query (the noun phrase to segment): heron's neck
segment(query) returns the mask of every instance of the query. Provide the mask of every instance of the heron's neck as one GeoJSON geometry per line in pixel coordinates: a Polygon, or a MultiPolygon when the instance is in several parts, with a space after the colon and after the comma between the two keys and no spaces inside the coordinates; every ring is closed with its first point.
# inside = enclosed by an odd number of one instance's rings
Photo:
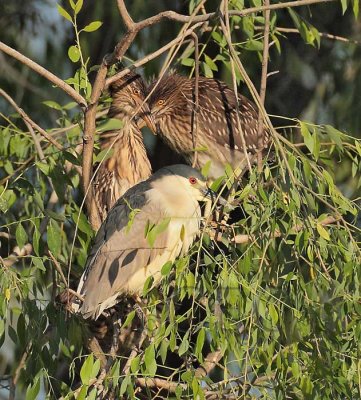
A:
{"type": "Polygon", "coordinates": [[[115,131],[107,132],[106,137],[101,138],[101,146],[102,150],[109,148],[113,149],[111,157],[104,162],[104,167],[108,170],[117,174],[119,178],[128,180],[131,185],[138,183],[139,181],[147,179],[151,174],[151,166],[145,148],[140,130],[131,123],[125,122],[123,128],[115,131]]]}

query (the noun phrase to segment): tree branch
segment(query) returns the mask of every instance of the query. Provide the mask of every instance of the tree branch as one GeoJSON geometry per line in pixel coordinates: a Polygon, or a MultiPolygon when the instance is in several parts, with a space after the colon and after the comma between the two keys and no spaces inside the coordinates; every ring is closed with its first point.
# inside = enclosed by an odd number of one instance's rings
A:
{"type": "MultiPolygon", "coordinates": [[[[268,62],[269,50],[269,43],[270,21],[270,11],[268,8],[264,13],[265,22],[264,25],[263,53],[262,60],[262,70],[261,74],[260,95],[260,103],[264,108],[265,101],[267,81],[268,62]]],[[[259,109],[258,113],[257,138],[258,145],[257,146],[258,151],[257,156],[257,167],[259,174],[262,170],[262,155],[264,144],[263,136],[262,132],[264,127],[263,119],[261,110],[259,109]]],[[[264,6],[269,6],[269,0],[264,0],[264,6]]]]}
{"type": "Polygon", "coordinates": [[[184,32],[184,34],[176,38],[165,45],[159,49],[136,61],[132,65],[132,66],[124,69],[118,73],[110,77],[106,81],[106,87],[125,76],[134,69],[139,67],[154,59],[182,41],[188,36],[189,36],[193,33],[195,29],[203,25],[203,23],[197,23],[190,28],[184,32]]]}
{"type": "Polygon", "coordinates": [[[0,95],[2,96],[10,103],[23,119],[26,125],[28,125],[28,124],[40,133],[44,138],[55,146],[58,150],[63,151],[64,149],[62,145],[58,142],[43,129],[32,120],[15,102],[3,89],[0,89],[0,95]]]}
{"type": "MultiPolygon", "coordinates": [[[[243,244],[248,243],[255,240],[255,238],[253,235],[241,234],[233,237],[232,242],[236,243],[237,244],[243,244]]],[[[341,219],[340,217],[336,217],[330,216],[318,223],[323,226],[324,226],[333,224],[341,219]]],[[[297,233],[301,231],[304,227],[304,224],[297,224],[291,228],[291,232],[293,233],[297,233]]],[[[278,230],[274,230],[276,231],[271,235],[271,238],[275,238],[280,237],[282,236],[282,232],[278,230]]]]}
{"type": "Polygon", "coordinates": [[[0,41],[0,50],[16,59],[30,68],[60,88],[77,102],[82,107],[86,106],[86,100],[68,84],[46,69],[32,60],[22,54],[4,43],[0,41]]]}

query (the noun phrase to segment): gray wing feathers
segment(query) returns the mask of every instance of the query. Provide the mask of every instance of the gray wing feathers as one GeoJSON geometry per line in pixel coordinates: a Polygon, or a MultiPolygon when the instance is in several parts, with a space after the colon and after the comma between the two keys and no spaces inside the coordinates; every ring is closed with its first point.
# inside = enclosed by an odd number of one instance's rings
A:
{"type": "MultiPolygon", "coordinates": [[[[132,188],[116,204],[112,209],[96,235],[95,242],[86,264],[86,268],[77,291],[85,298],[79,311],[86,317],[93,315],[97,316],[105,309],[115,304],[118,293],[131,290],[127,286],[131,277],[138,271],[143,269],[159,254],[163,252],[168,240],[166,231],[156,237],[153,248],[150,246],[145,235],[145,229],[149,219],[153,224],[162,221],[162,215],[157,208],[146,203],[144,194],[136,193],[132,188]],[[142,207],[142,212],[134,214],[132,221],[128,224],[131,211],[142,207]]],[[[144,282],[138,282],[141,287],[144,282]]]]}

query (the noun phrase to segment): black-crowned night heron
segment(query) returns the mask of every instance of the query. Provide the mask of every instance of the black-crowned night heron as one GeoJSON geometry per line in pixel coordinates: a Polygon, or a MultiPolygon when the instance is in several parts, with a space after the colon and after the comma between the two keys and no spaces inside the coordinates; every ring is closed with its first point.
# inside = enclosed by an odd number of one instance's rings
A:
{"type": "Polygon", "coordinates": [[[116,201],[127,190],[135,184],[148,178],[151,174],[151,166],[143,142],[142,134],[140,128],[146,123],[150,128],[154,127],[148,106],[144,101],[146,94],[146,88],[140,75],[132,72],[112,84],[109,89],[112,99],[112,103],[108,114],[109,118],[117,118],[123,122],[122,128],[117,130],[104,132],[100,136],[101,150],[110,149],[110,157],[101,162],[93,182],[96,203],[102,222],[116,201]]]}
{"type": "Polygon", "coordinates": [[[139,296],[148,277],[153,276],[155,284],[160,281],[162,265],[187,252],[200,229],[201,211],[198,201],[206,201],[211,199],[212,192],[207,188],[205,179],[198,171],[187,165],[173,165],[159,170],[147,180],[136,185],[127,191],[116,203],[101,226],[96,236],[94,244],[89,254],[77,291],[85,301],[73,303],[73,310],[78,311],[86,318],[91,317],[95,319],[106,309],[117,303],[120,296],[139,296]]]}
{"type": "MultiPolygon", "coordinates": [[[[211,167],[208,176],[214,179],[224,174],[225,164],[230,164],[235,171],[242,171],[247,164],[245,150],[249,156],[250,162],[255,161],[255,153],[259,150],[258,139],[258,113],[255,104],[242,95],[238,95],[239,123],[237,116],[237,99],[234,92],[224,83],[218,80],[203,77],[199,77],[199,107],[197,115],[198,129],[196,140],[196,147],[202,149],[198,152],[196,167],[201,169],[210,159],[211,167]],[[244,143],[242,139],[243,133],[244,143]]],[[[170,74],[152,83],[148,89],[151,94],[148,102],[154,120],[158,127],[157,132],[171,148],[185,157],[188,162],[192,164],[195,156],[192,133],[195,103],[195,78],[191,79],[177,74],[170,74]]],[[[269,140],[269,132],[266,128],[261,131],[262,139],[262,149],[268,146],[269,140]]]]}

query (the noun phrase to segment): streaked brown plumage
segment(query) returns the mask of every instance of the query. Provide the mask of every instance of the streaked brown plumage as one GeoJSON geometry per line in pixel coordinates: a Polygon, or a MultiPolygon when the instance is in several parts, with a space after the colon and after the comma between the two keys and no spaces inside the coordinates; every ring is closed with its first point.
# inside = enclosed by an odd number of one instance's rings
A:
{"type": "Polygon", "coordinates": [[[108,113],[109,118],[116,118],[122,120],[124,125],[121,129],[103,133],[100,137],[101,148],[102,150],[111,148],[111,156],[103,161],[101,163],[94,179],[94,185],[95,199],[102,222],[111,208],[119,197],[128,189],[137,183],[148,178],[151,174],[151,166],[146,153],[140,128],[144,122],[151,125],[151,118],[148,106],[144,101],[146,94],[146,87],[140,75],[131,72],[110,86],[110,92],[112,99],[112,104],[108,113]]]}
{"type": "MultiPolygon", "coordinates": [[[[199,107],[197,116],[198,128],[196,143],[197,148],[205,149],[198,152],[196,168],[202,168],[210,159],[212,163],[208,177],[215,178],[223,175],[224,167],[227,162],[236,170],[242,170],[247,164],[244,145],[242,140],[241,131],[243,132],[247,153],[255,160],[254,154],[258,151],[258,137],[257,133],[258,119],[258,113],[255,104],[242,95],[238,95],[240,131],[237,116],[237,100],[233,91],[224,83],[215,79],[199,77],[199,107]]],[[[160,82],[156,81],[150,87],[148,91],[152,92],[148,102],[154,120],[157,125],[159,134],[169,146],[186,158],[189,163],[193,163],[194,157],[192,134],[192,128],[194,115],[195,97],[195,80],[176,74],[171,74],[162,78],[160,82]]],[[[269,131],[265,128],[262,133],[263,149],[269,144],[269,131]]]]}

